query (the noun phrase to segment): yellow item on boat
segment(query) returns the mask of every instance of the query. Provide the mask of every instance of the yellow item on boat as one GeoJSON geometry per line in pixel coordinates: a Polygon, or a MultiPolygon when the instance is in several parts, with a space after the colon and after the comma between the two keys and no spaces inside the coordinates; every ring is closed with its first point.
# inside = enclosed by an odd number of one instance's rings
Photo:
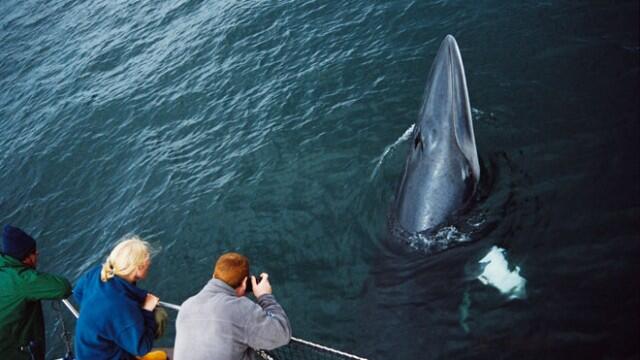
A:
{"type": "Polygon", "coordinates": [[[163,351],[152,351],[141,357],[137,357],[137,359],[142,360],[168,360],[168,358],[167,354],[163,351]]]}

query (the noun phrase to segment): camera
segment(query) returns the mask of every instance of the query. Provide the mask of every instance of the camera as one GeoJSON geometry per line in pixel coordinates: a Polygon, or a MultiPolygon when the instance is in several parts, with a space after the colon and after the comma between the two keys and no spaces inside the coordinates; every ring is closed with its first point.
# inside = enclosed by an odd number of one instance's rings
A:
{"type": "MultiPolygon", "coordinates": [[[[246,293],[251,292],[253,291],[252,287],[252,283],[251,278],[253,275],[250,274],[247,279],[246,286],[246,293]]],[[[256,277],[256,282],[259,284],[261,282],[262,278],[263,277],[254,276],[256,277]]]]}

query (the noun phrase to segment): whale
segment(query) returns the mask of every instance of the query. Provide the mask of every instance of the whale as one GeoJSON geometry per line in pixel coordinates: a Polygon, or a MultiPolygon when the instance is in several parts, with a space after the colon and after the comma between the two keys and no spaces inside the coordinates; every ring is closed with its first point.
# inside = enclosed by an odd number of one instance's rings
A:
{"type": "Polygon", "coordinates": [[[465,72],[459,47],[453,35],[447,35],[441,43],[430,70],[419,115],[410,138],[409,148],[403,172],[392,207],[396,225],[407,233],[430,233],[444,225],[452,216],[462,213],[470,204],[476,191],[480,177],[480,169],[477,152],[465,72]]]}

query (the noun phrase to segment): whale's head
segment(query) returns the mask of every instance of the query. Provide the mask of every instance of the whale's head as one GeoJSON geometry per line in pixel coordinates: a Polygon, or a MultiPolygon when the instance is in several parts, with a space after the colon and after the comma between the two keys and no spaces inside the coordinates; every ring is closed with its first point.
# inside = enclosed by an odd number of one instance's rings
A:
{"type": "Polygon", "coordinates": [[[474,193],[480,176],[478,157],[475,143],[469,99],[464,69],[459,48],[453,36],[449,35],[442,41],[430,72],[419,117],[414,128],[403,175],[398,189],[394,208],[396,221],[404,230],[412,233],[430,230],[444,223],[451,214],[466,207],[474,193]]]}

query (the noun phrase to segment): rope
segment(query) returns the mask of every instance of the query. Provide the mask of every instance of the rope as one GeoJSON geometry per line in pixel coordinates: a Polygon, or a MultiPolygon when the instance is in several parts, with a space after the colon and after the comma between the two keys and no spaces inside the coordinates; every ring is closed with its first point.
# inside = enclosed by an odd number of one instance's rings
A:
{"type": "Polygon", "coordinates": [[[327,352],[332,353],[346,357],[351,359],[362,360],[367,360],[367,359],[350,354],[334,349],[308,341],[300,339],[293,337],[291,337],[291,341],[297,342],[302,344],[322,350],[327,352]]]}

